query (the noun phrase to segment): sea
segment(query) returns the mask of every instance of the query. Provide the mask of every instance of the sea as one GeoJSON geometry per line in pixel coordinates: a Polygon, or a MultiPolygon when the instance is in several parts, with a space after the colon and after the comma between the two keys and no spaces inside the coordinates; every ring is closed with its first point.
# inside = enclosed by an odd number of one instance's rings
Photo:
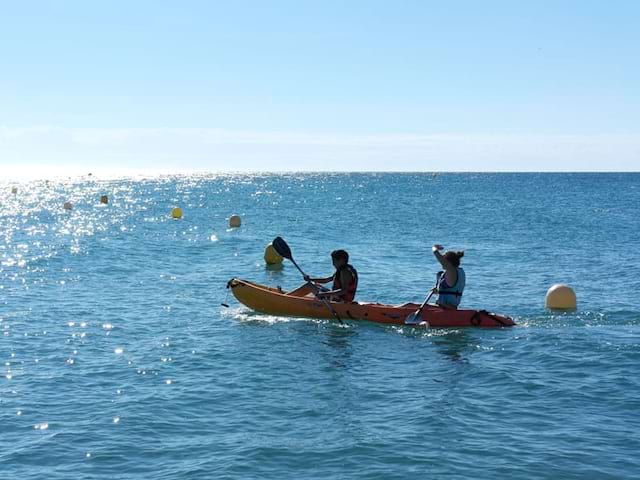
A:
{"type": "Polygon", "coordinates": [[[640,479],[640,173],[423,173],[196,174],[102,178],[98,175],[14,182],[0,179],[0,479],[640,479]],[[225,286],[233,276],[289,290],[302,284],[302,275],[287,259],[278,267],[265,266],[264,250],[276,235],[286,240],[299,267],[312,276],[332,275],[331,250],[346,249],[360,279],[357,300],[396,304],[424,301],[440,269],[431,252],[432,244],[463,251],[467,284],[460,308],[484,309],[513,317],[518,326],[498,329],[432,329],[270,316],[252,311],[237,302],[225,286]],[[556,283],[568,284],[577,295],[576,311],[546,310],[545,293],[556,283]],[[241,227],[229,228],[230,216],[241,216],[241,227]],[[174,207],[183,209],[180,220],[170,216],[174,207]]]}

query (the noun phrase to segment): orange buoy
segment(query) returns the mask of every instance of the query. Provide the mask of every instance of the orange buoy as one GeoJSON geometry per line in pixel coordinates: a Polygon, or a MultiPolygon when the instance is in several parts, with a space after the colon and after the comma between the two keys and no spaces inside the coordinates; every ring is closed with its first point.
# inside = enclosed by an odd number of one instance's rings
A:
{"type": "Polygon", "coordinates": [[[241,219],[239,215],[232,215],[229,220],[229,226],[232,228],[239,228],[241,225],[241,219]]]}
{"type": "Polygon", "coordinates": [[[565,284],[554,284],[547,292],[545,299],[545,307],[552,309],[563,309],[567,310],[572,309],[576,309],[577,303],[576,295],[572,288],[565,284]]]}

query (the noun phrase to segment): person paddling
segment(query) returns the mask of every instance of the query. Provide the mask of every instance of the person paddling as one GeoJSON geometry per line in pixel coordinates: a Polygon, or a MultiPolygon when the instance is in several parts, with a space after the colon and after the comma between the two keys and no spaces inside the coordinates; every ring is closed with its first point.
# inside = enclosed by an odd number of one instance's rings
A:
{"type": "Polygon", "coordinates": [[[460,303],[466,281],[466,276],[464,270],[460,266],[460,260],[464,255],[464,251],[447,251],[444,255],[439,252],[444,249],[442,245],[436,244],[432,246],[432,252],[445,271],[437,272],[437,281],[435,291],[438,295],[437,304],[442,307],[448,309],[456,309],[460,303]]]}
{"type": "Polygon", "coordinates": [[[332,276],[324,278],[312,278],[307,275],[303,278],[308,282],[296,289],[288,293],[288,295],[299,296],[304,296],[310,293],[314,293],[318,298],[325,298],[331,301],[348,303],[354,301],[355,296],[358,284],[358,276],[357,272],[353,266],[349,264],[349,254],[344,250],[336,250],[331,253],[332,262],[336,270],[332,276]],[[317,284],[325,284],[334,281],[331,290],[325,288],[317,284]]]}

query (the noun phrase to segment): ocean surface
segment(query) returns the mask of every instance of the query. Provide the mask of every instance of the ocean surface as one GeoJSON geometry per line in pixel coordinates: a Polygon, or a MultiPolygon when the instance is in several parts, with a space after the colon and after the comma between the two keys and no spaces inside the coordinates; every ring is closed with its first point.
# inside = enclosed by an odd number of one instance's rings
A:
{"type": "Polygon", "coordinates": [[[339,478],[372,479],[640,479],[640,174],[285,174],[281,175],[200,175],[112,180],[88,176],[64,181],[0,182],[0,479],[314,479],[339,478]],[[281,269],[267,269],[262,258],[265,246],[277,235],[284,237],[301,267],[314,277],[332,274],[330,250],[346,248],[360,275],[359,300],[395,303],[421,302],[433,284],[438,267],[429,248],[435,243],[463,251],[468,285],[460,308],[483,308],[513,316],[519,326],[507,329],[430,330],[267,316],[249,311],[228,294],[225,283],[234,276],[288,289],[303,283],[300,274],[287,260],[281,269]],[[574,287],[579,302],[576,312],[552,312],[543,308],[546,289],[560,281],[574,287]],[[227,218],[240,214],[243,226],[230,230],[227,218]],[[170,218],[174,206],[184,209],[183,220],[170,218]],[[100,195],[109,195],[109,205],[100,205],[100,195]],[[63,210],[64,201],[73,202],[73,210],[63,210]]]}

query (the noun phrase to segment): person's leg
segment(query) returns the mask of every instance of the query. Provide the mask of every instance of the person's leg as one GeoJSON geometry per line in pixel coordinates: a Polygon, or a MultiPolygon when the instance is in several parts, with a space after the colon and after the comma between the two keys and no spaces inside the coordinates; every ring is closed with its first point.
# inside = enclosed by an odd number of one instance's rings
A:
{"type": "Polygon", "coordinates": [[[294,296],[302,297],[314,292],[314,287],[312,286],[314,285],[309,282],[308,282],[291,291],[286,293],[287,295],[294,296]]]}

